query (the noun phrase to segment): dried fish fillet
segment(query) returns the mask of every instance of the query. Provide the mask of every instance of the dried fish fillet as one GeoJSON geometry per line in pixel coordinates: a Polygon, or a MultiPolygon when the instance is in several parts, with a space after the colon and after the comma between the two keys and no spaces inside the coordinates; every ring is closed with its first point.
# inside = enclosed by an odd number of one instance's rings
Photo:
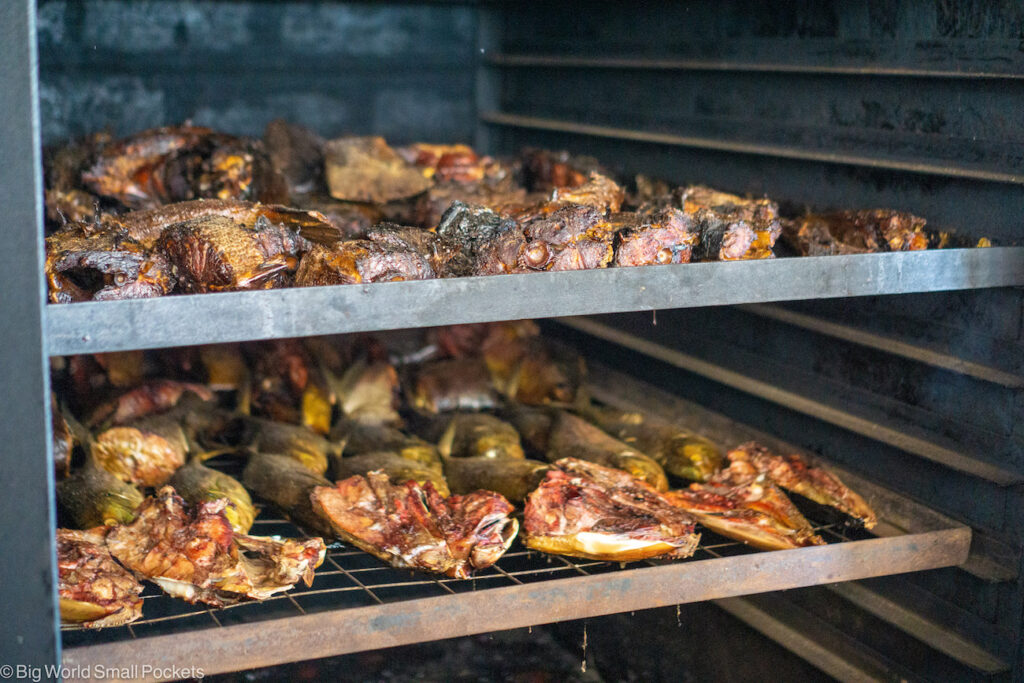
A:
{"type": "Polygon", "coordinates": [[[545,552],[601,560],[626,562],[654,557],[681,558],[692,555],[700,538],[694,531],[693,519],[652,487],[622,471],[573,458],[566,458],[556,462],[542,483],[526,500],[523,533],[526,546],[545,552]]]}
{"type": "Polygon", "coordinates": [[[88,628],[99,628],[126,624],[141,618],[143,601],[139,596],[144,588],[131,574],[117,563],[108,551],[105,540],[106,527],[100,527],[84,531],[58,529],[56,535],[58,575],[58,591],[61,620],[62,624],[81,624],[88,628]]]}
{"type": "Polygon", "coordinates": [[[227,499],[201,503],[190,510],[169,485],[146,500],[138,511],[138,518],[130,524],[114,527],[107,535],[107,546],[118,561],[137,575],[152,581],[168,593],[192,603],[201,602],[218,607],[248,598],[263,599],[290,588],[301,579],[308,585],[312,582],[314,570],[323,560],[326,550],[322,539],[315,538],[302,541],[235,534],[224,512],[227,499]]]}
{"type": "Polygon", "coordinates": [[[504,554],[518,532],[518,522],[509,516],[513,508],[501,495],[488,491],[478,491],[462,496],[442,497],[430,483],[422,486],[412,481],[398,487],[389,483],[387,475],[381,472],[371,472],[364,476],[354,476],[338,482],[334,487],[318,487],[310,494],[314,509],[331,525],[338,537],[374,555],[395,567],[404,567],[448,575],[454,578],[468,578],[472,571],[491,566],[504,554]]]}
{"type": "Polygon", "coordinates": [[[769,449],[755,442],[749,442],[730,451],[727,455],[731,463],[747,463],[780,487],[803,496],[820,504],[830,506],[862,522],[867,529],[873,528],[877,522],[876,514],[861,496],[847,487],[838,477],[824,469],[816,466],[798,454],[780,455],[773,454],[769,449]]]}

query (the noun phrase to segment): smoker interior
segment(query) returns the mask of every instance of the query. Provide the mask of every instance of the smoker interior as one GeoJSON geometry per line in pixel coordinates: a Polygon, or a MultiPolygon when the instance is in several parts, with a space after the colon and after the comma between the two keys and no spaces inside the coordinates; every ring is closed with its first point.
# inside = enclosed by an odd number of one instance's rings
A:
{"type": "MultiPolygon", "coordinates": [[[[535,145],[593,155],[623,174],[636,172],[775,198],[790,210],[886,206],[924,215],[932,225],[1013,246],[1021,241],[1024,92],[1024,10],[1018,4],[969,2],[793,3],[465,3],[68,2],[53,0],[38,3],[39,113],[44,144],[105,128],[119,135],[188,118],[235,133],[259,135],[268,121],[280,115],[324,134],[382,134],[392,141],[464,141],[493,154],[535,145]]],[[[972,529],[971,556],[960,566],[715,603],[717,607],[833,677],[1014,680],[1024,677],[1022,545],[1024,526],[1024,400],[1023,305],[1020,272],[1012,287],[815,301],[815,281],[800,302],[663,310],[551,322],[545,331],[572,341],[601,363],[812,452],[972,529]]],[[[140,623],[138,634],[216,628],[227,623],[294,615],[321,601],[383,602],[468,589],[387,569],[370,584],[345,550],[335,551],[314,587],[266,604],[140,623]]],[[[630,569],[527,556],[517,549],[504,565],[467,587],[599,572],[629,575],[630,569]]],[[[64,632],[65,662],[87,635],[114,645],[133,634],[113,629],[98,633],[64,632]]],[[[607,619],[607,634],[628,632],[622,621],[607,619]]],[[[660,615],[641,621],[657,632],[660,615]]],[[[193,607],[168,604],[182,615],[193,607]]]]}

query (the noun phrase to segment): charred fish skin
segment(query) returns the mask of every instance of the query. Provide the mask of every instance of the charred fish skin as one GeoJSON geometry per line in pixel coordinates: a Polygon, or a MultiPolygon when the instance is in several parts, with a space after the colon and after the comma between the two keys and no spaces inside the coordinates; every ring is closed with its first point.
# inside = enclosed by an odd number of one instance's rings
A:
{"type": "Polygon", "coordinates": [[[612,261],[614,232],[602,211],[590,206],[575,204],[563,204],[549,213],[521,218],[521,223],[527,243],[519,264],[526,269],[553,271],[594,269],[606,267],[612,261]]]}
{"type": "Polygon", "coordinates": [[[693,481],[701,482],[708,481],[722,467],[724,456],[720,449],[711,441],[641,412],[625,411],[610,407],[591,404],[579,410],[582,416],[609,434],[656,460],[669,474],[693,481]]]}
{"type": "Polygon", "coordinates": [[[560,410],[556,416],[548,442],[547,458],[551,463],[568,457],[622,470],[652,486],[657,491],[668,491],[668,482],[662,467],[653,459],[607,434],[597,427],[579,417],[560,410]]]}
{"type": "Polygon", "coordinates": [[[242,477],[243,484],[252,494],[273,504],[291,520],[308,530],[318,534],[330,534],[330,528],[321,517],[314,513],[310,504],[310,492],[317,486],[331,486],[331,482],[321,475],[310,470],[295,460],[285,455],[255,453],[250,456],[242,477]]]}
{"type": "Polygon", "coordinates": [[[652,487],[623,471],[572,458],[565,458],[556,462],[539,487],[527,496],[524,514],[523,537],[527,547],[544,552],[598,560],[628,562],[656,557],[681,558],[694,554],[700,537],[694,530],[693,519],[652,487]]]}
{"type": "Polygon", "coordinates": [[[411,480],[423,486],[429,482],[442,496],[450,495],[449,487],[443,475],[438,470],[426,467],[417,462],[407,459],[396,453],[383,451],[385,452],[372,452],[333,459],[333,472],[336,480],[346,479],[355,475],[365,475],[372,471],[383,472],[396,486],[411,480]]]}
{"type": "Polygon", "coordinates": [[[777,203],[767,199],[747,199],[703,186],[689,186],[676,192],[679,204],[684,212],[691,214],[700,226],[701,240],[694,254],[703,260],[728,260],[774,258],[772,249],[782,230],[777,203]]]}
{"type": "Polygon", "coordinates": [[[228,501],[224,513],[234,531],[240,534],[248,533],[253,524],[257,512],[247,491],[241,483],[231,476],[203,465],[198,458],[193,458],[190,462],[175,472],[168,482],[186,502],[192,505],[224,499],[228,501]]]}
{"type": "Polygon", "coordinates": [[[137,487],[123,481],[101,467],[88,457],[85,466],[56,484],[57,500],[64,519],[77,529],[89,529],[100,526],[131,522],[135,517],[135,511],[145,498],[137,487]]]}
{"type": "Polygon", "coordinates": [[[56,531],[59,605],[62,624],[80,624],[89,629],[123,625],[138,620],[142,615],[143,601],[140,596],[144,588],[131,574],[115,561],[106,547],[105,528],[100,527],[86,531],[60,529],[56,531]]]}
{"type": "Polygon", "coordinates": [[[494,491],[513,503],[522,503],[530,492],[535,490],[551,467],[549,463],[523,458],[507,458],[499,459],[482,456],[449,458],[444,461],[444,470],[445,478],[452,492],[456,494],[467,494],[479,490],[494,491]]]}

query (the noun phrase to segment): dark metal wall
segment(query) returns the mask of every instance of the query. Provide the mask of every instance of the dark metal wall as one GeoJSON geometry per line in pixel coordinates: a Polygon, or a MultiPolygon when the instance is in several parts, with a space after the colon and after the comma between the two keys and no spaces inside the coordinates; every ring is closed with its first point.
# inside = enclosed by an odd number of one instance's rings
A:
{"type": "MultiPolygon", "coordinates": [[[[1024,240],[1024,50],[1024,6],[1019,3],[909,2],[830,2],[610,3],[510,8],[502,14],[499,46],[486,60],[496,95],[481,108],[483,124],[497,148],[510,151],[531,143],[593,155],[627,175],[638,172],[776,198],[788,209],[895,207],[925,216],[933,226],[1013,244],[1024,240]]],[[[969,566],[867,582],[871,589],[982,645],[1013,668],[1006,676],[1024,677],[1021,626],[1024,604],[1020,575],[1024,524],[1024,343],[1022,290],[1002,290],[801,302],[778,306],[692,309],[601,317],[596,322],[670,349],[661,361],[575,332],[563,332],[615,367],[623,367],[684,397],[815,450],[883,484],[902,491],[973,526],[976,538],[969,566]]],[[[852,633],[851,611],[828,610],[838,627],[852,633]]],[[[915,675],[934,679],[939,669],[922,665],[915,675]]]]}
{"type": "Polygon", "coordinates": [[[474,128],[473,92],[477,13],[471,6],[355,3],[188,0],[143,0],[139,2],[52,0],[39,3],[40,101],[43,139],[46,144],[108,128],[118,135],[188,120],[239,134],[260,135],[268,121],[279,116],[308,126],[323,135],[379,134],[399,142],[469,140],[474,128]]]}
{"type": "Polygon", "coordinates": [[[566,147],[614,161],[624,171],[659,174],[675,181],[702,181],[736,191],[770,195],[798,207],[890,206],[919,212],[937,226],[1014,243],[1020,239],[1024,205],[1024,51],[1024,6],[1015,2],[745,2],[564,3],[544,8],[528,3],[505,12],[499,50],[488,58],[501,83],[488,115],[498,145],[508,151],[527,143],[566,147]],[[573,134],[582,126],[598,127],[597,135],[573,134]]]}

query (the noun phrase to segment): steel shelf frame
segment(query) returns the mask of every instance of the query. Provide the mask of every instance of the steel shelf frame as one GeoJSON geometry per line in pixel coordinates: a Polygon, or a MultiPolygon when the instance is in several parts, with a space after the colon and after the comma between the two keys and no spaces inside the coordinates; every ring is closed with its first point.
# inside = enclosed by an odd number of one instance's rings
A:
{"type": "Polygon", "coordinates": [[[47,349],[52,356],[259,339],[408,328],[463,323],[790,300],[999,287],[1024,284],[1024,246],[758,260],[460,278],[353,285],[174,296],[152,299],[48,305],[47,310],[47,349]]]}

